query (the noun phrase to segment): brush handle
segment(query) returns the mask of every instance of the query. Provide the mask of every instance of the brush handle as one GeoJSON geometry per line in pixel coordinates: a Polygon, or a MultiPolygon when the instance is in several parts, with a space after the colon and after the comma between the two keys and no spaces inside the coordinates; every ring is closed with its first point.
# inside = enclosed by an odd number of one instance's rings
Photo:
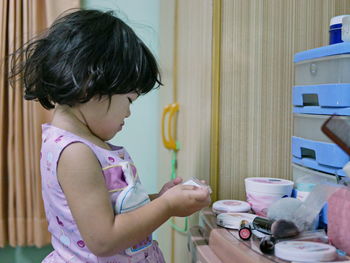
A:
{"type": "Polygon", "coordinates": [[[252,223],[253,227],[253,229],[255,229],[263,233],[267,234],[271,234],[271,227],[274,221],[267,218],[261,217],[255,217],[252,223]]]}

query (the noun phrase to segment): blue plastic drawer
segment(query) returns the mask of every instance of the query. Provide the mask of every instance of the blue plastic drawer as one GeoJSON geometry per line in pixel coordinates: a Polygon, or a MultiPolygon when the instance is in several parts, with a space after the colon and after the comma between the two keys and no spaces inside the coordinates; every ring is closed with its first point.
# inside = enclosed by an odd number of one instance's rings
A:
{"type": "Polygon", "coordinates": [[[317,170],[332,174],[337,174],[343,176],[345,175],[342,168],[350,159],[350,157],[340,148],[336,144],[324,142],[310,140],[294,136],[292,138],[292,148],[293,162],[297,164],[317,170]]]}
{"type": "Polygon", "coordinates": [[[318,171],[302,166],[293,163],[292,166],[292,170],[293,180],[295,183],[303,177],[306,176],[313,177],[317,181],[327,182],[336,184],[337,183],[337,179],[335,175],[334,177],[334,174],[330,174],[318,171]]]}
{"type": "Polygon", "coordinates": [[[325,114],[330,115],[334,114],[343,115],[350,115],[350,84],[324,84],[320,85],[294,86],[293,89],[293,104],[295,113],[314,114],[325,114]]]}
{"type": "Polygon", "coordinates": [[[295,85],[317,85],[321,84],[344,83],[350,83],[350,43],[347,42],[321,47],[297,53],[294,57],[295,67],[295,76],[294,81],[295,85]]]}
{"type": "Polygon", "coordinates": [[[320,47],[312,49],[311,49],[296,53],[294,57],[294,62],[297,63],[304,61],[320,58],[330,56],[345,54],[350,54],[350,43],[348,42],[344,42],[342,43],[320,47]]]}

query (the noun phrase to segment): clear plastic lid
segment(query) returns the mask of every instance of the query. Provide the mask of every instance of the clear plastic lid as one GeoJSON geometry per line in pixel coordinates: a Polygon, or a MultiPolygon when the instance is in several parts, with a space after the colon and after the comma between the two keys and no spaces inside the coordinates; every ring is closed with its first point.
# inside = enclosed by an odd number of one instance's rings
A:
{"type": "Polygon", "coordinates": [[[212,193],[212,189],[211,189],[210,185],[204,183],[199,179],[198,178],[194,176],[187,180],[188,181],[183,182],[183,185],[192,185],[194,186],[207,188],[210,194],[212,193]]]}
{"type": "Polygon", "coordinates": [[[332,17],[330,21],[330,26],[337,24],[342,24],[342,21],[343,17],[348,16],[350,15],[340,15],[338,16],[332,17]]]}
{"type": "Polygon", "coordinates": [[[245,183],[246,191],[251,191],[265,193],[273,193],[286,194],[290,194],[292,190],[294,184],[295,183],[289,180],[279,178],[257,177],[247,177],[249,178],[245,178],[245,183]]]}
{"type": "Polygon", "coordinates": [[[246,212],[250,211],[251,207],[250,204],[244,201],[236,200],[221,200],[214,202],[212,208],[213,212],[217,214],[225,213],[246,212]]]}

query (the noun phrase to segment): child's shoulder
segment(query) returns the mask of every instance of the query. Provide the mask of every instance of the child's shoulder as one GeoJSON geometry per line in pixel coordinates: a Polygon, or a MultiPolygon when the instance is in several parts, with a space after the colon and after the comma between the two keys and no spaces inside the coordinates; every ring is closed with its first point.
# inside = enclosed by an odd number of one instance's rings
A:
{"type": "Polygon", "coordinates": [[[81,142],[87,144],[89,144],[88,140],[85,139],[68,131],[50,124],[43,124],[42,127],[42,147],[47,146],[45,147],[53,148],[62,149],[69,145],[73,142],[81,142]]]}
{"type": "Polygon", "coordinates": [[[90,147],[83,143],[72,143],[61,152],[59,159],[65,169],[72,169],[76,171],[77,171],[78,166],[79,167],[84,170],[96,170],[94,169],[100,170],[100,161],[96,154],[92,151],[90,147]]]}
{"type": "Polygon", "coordinates": [[[103,168],[117,163],[121,161],[127,160],[133,162],[129,154],[124,147],[114,145],[108,142],[106,143],[110,149],[107,149],[97,145],[85,138],[79,136],[75,134],[63,129],[49,124],[44,124],[42,127],[42,152],[55,152],[58,158],[63,154],[71,156],[72,162],[77,161],[75,155],[80,155],[80,157],[86,158],[86,160],[93,157],[97,158],[103,168]]]}

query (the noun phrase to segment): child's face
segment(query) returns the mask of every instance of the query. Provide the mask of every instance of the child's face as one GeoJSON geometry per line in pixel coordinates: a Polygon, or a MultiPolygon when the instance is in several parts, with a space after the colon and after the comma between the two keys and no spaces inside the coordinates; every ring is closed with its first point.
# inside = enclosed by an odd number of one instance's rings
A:
{"type": "Polygon", "coordinates": [[[116,94],[111,97],[110,105],[108,98],[103,98],[99,101],[96,97],[88,102],[81,105],[81,110],[84,115],[85,119],[90,130],[98,137],[104,141],[107,141],[113,138],[115,134],[121,130],[124,124],[124,119],[130,116],[130,103],[137,99],[138,95],[137,93],[130,93],[126,94],[116,94]]]}

